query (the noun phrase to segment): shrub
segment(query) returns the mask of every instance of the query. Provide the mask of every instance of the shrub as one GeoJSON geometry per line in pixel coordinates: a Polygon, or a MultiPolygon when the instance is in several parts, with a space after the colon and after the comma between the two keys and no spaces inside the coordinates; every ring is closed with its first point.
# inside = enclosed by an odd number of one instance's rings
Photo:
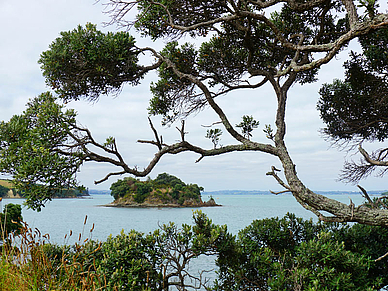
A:
{"type": "MultiPolygon", "coordinates": [[[[386,251],[383,246],[388,238],[388,233],[381,233],[380,238],[375,237],[376,243],[368,245],[364,241],[370,236],[358,232],[359,225],[350,226],[342,224],[330,223],[314,223],[310,220],[304,220],[288,213],[283,219],[273,218],[253,221],[251,225],[240,231],[237,237],[231,237],[227,240],[219,242],[217,264],[219,268],[219,276],[215,284],[215,290],[330,290],[372,290],[379,289],[386,285],[387,273],[381,272],[378,277],[376,268],[377,264],[371,256],[374,251],[383,255],[386,251]],[[362,244],[363,248],[355,248],[349,243],[356,232],[360,234],[358,238],[358,244],[362,244]]],[[[361,226],[370,229],[375,228],[371,226],[361,226]]]]}

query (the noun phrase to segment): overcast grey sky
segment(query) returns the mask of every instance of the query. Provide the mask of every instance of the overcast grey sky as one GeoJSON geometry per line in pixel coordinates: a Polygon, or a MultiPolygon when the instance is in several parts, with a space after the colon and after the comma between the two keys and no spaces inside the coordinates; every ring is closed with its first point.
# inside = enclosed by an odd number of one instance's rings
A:
{"type": "MultiPolygon", "coordinates": [[[[95,0],[26,0],[12,1],[0,0],[0,43],[0,118],[7,121],[11,116],[22,112],[28,99],[48,90],[46,86],[37,61],[41,52],[48,49],[49,44],[58,36],[60,31],[72,30],[79,24],[84,25],[88,22],[97,24],[98,30],[115,30],[115,27],[104,27],[102,23],[109,20],[108,16],[102,13],[103,9],[101,3],[95,4],[95,0]]],[[[342,53],[334,63],[323,67],[319,75],[319,83],[302,86],[295,86],[290,90],[287,114],[287,131],[286,142],[301,179],[312,190],[357,190],[355,186],[338,182],[337,178],[345,158],[359,158],[344,152],[340,152],[322,139],[318,131],[323,125],[316,110],[319,89],[321,84],[343,76],[342,63],[347,58],[347,53],[342,53]]],[[[79,122],[90,129],[97,140],[103,142],[107,136],[114,136],[123,155],[130,166],[144,167],[153,156],[155,147],[136,143],[136,139],[153,139],[153,134],[148,125],[146,110],[150,96],[149,83],[156,78],[150,74],[142,82],[141,86],[135,87],[126,86],[118,98],[102,97],[98,103],[92,104],[83,101],[67,104],[71,108],[77,109],[79,122]]],[[[204,158],[199,164],[194,161],[199,157],[191,152],[179,155],[164,157],[150,176],[154,178],[158,173],[167,172],[177,176],[187,183],[197,183],[209,191],[229,189],[254,190],[284,190],[270,177],[265,175],[272,165],[280,167],[280,163],[273,157],[260,153],[233,153],[216,157],[204,158]]],[[[265,135],[262,131],[264,124],[274,124],[275,97],[270,87],[259,90],[238,92],[222,97],[218,101],[230,118],[232,124],[238,124],[243,114],[253,115],[262,125],[254,133],[254,140],[266,142],[265,135]]],[[[207,130],[200,126],[210,124],[218,120],[215,114],[208,109],[187,120],[186,129],[189,133],[186,138],[194,144],[211,148],[211,142],[204,138],[207,130]]],[[[79,176],[80,182],[89,188],[98,189],[108,189],[111,183],[122,177],[114,177],[101,185],[95,186],[92,181],[103,178],[113,167],[100,164],[91,163],[83,166],[79,176]]],[[[176,127],[162,128],[156,118],[155,124],[167,143],[180,139],[176,127]]],[[[360,183],[366,188],[372,190],[383,190],[388,188],[384,178],[370,178],[360,183]]],[[[163,42],[153,44],[148,40],[137,37],[139,45],[153,45],[158,48],[162,47],[163,42]]],[[[233,141],[224,134],[220,143],[225,145],[233,141]]],[[[366,149],[372,149],[381,145],[374,144],[366,149]]]]}

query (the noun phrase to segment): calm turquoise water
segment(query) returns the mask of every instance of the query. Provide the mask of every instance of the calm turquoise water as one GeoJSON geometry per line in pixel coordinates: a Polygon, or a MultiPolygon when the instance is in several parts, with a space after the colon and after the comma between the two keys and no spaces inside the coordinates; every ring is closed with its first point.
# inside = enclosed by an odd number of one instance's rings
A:
{"type": "MultiPolygon", "coordinates": [[[[191,224],[194,208],[113,208],[99,206],[110,203],[113,199],[108,195],[92,195],[92,198],[78,199],[56,199],[48,203],[40,213],[23,208],[23,217],[30,227],[37,228],[44,234],[49,233],[51,238],[51,242],[61,244],[75,242],[78,238],[79,233],[83,233],[84,239],[90,236],[94,239],[105,240],[110,234],[114,235],[119,234],[122,229],[126,232],[132,229],[146,233],[156,229],[162,224],[173,220],[178,226],[184,223],[191,224]],[[65,241],[64,237],[72,230],[73,238],[65,241]],[[94,222],[94,229],[92,233],[89,231],[94,222]],[[87,222],[84,227],[85,216],[87,216],[87,222]]],[[[306,219],[312,218],[316,219],[314,215],[299,205],[291,195],[218,195],[214,197],[217,203],[224,206],[220,207],[200,208],[215,224],[226,224],[231,232],[235,234],[241,229],[247,226],[255,219],[278,216],[284,216],[288,211],[306,219]]],[[[364,201],[361,195],[331,195],[329,196],[349,204],[349,196],[356,205],[364,201]]],[[[1,209],[8,203],[15,203],[22,204],[24,200],[18,199],[3,199],[1,209]]],[[[207,200],[209,196],[205,193],[202,199],[207,200]]]]}
{"type": "MultiPolygon", "coordinates": [[[[110,203],[113,199],[108,195],[94,195],[90,198],[80,199],[56,199],[48,203],[40,213],[23,208],[23,217],[30,227],[37,228],[44,234],[50,234],[50,242],[60,244],[72,244],[77,241],[80,233],[83,239],[90,238],[103,241],[111,234],[118,235],[122,229],[126,232],[132,229],[146,233],[153,231],[163,224],[173,220],[179,227],[182,223],[192,224],[193,208],[114,208],[100,206],[110,203]],[[70,233],[70,229],[73,233],[72,239],[64,239],[65,235],[70,233]],[[87,222],[84,227],[85,216],[87,216],[87,222]],[[94,223],[94,231],[89,232],[94,223]]],[[[298,216],[307,219],[316,217],[299,205],[291,195],[212,195],[222,207],[200,208],[215,224],[226,224],[230,232],[236,234],[241,229],[247,226],[255,219],[260,219],[270,217],[283,216],[288,212],[294,213],[298,216]]],[[[201,256],[190,263],[190,274],[195,275],[204,270],[210,271],[205,276],[211,283],[216,277],[215,256],[201,256]]],[[[349,204],[349,197],[357,205],[363,202],[363,198],[359,195],[329,195],[333,198],[349,204]]],[[[8,203],[23,204],[23,199],[4,199],[1,206],[1,210],[8,203]]],[[[208,200],[206,192],[203,196],[203,200],[208,200]]]]}

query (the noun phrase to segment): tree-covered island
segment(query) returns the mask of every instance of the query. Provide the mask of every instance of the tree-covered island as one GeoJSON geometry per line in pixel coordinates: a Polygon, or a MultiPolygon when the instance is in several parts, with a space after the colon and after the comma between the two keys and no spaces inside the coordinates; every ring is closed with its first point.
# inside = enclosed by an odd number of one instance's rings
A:
{"type": "Polygon", "coordinates": [[[110,186],[111,194],[115,200],[107,206],[122,207],[192,207],[219,206],[211,196],[207,202],[203,202],[201,198],[201,192],[205,189],[195,184],[186,184],[178,178],[172,175],[165,173],[160,174],[153,180],[149,178],[145,181],[141,181],[131,177],[126,177],[115,182],[110,186]]]}

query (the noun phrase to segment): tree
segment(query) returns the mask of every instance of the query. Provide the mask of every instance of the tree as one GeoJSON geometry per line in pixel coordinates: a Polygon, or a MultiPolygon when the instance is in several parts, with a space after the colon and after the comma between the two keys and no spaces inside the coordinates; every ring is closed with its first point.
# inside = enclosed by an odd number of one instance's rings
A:
{"type": "Polygon", "coordinates": [[[321,116],[327,127],[323,129],[323,133],[335,143],[340,144],[347,148],[357,145],[362,157],[361,162],[347,161],[340,177],[344,182],[356,183],[368,176],[375,170],[380,168],[378,175],[383,176],[388,170],[387,148],[380,149],[372,153],[368,153],[362,146],[363,141],[385,141],[388,136],[388,63],[387,58],[388,36],[388,30],[384,29],[369,34],[359,38],[363,51],[362,55],[351,51],[351,59],[344,64],[346,72],[344,81],[336,80],[331,84],[324,84],[320,91],[321,96],[317,106],[321,116]]]}
{"type": "Polygon", "coordinates": [[[62,111],[63,106],[54,102],[55,98],[48,92],[40,95],[29,102],[23,114],[13,116],[9,122],[0,122],[0,152],[2,153],[0,161],[0,172],[12,174],[13,178],[13,185],[25,195],[27,204],[31,207],[39,210],[47,200],[52,198],[60,188],[74,188],[78,186],[75,175],[83,161],[80,145],[73,145],[66,144],[73,134],[77,135],[75,112],[71,110],[62,111]]]}
{"type": "MultiPolygon", "coordinates": [[[[315,213],[320,219],[334,221],[349,221],[380,225],[388,225],[388,210],[348,205],[313,192],[298,177],[295,165],[286,147],[286,105],[289,91],[293,84],[314,83],[319,67],[328,63],[354,39],[387,30],[388,15],[378,11],[378,2],[373,0],[357,6],[353,0],[283,1],[196,1],[150,1],[146,0],[124,1],[111,0],[106,3],[110,9],[111,23],[121,26],[124,30],[134,26],[145,38],[170,40],[160,52],[150,47],[139,48],[127,31],[103,34],[90,24],[61,34],[41,56],[40,62],[47,83],[58,95],[58,99],[66,102],[81,99],[96,100],[102,95],[118,91],[125,82],[135,86],[148,71],[157,70],[159,80],[151,85],[150,115],[163,115],[165,125],[181,119],[180,141],[168,145],[159,135],[150,118],[149,123],[155,139],[138,141],[156,146],[155,156],[142,171],[137,167],[130,168],[119,152],[114,138],[110,138],[104,143],[97,143],[87,129],[75,124],[72,119],[61,118],[61,128],[67,128],[68,140],[44,146],[48,157],[52,153],[58,158],[70,159],[70,165],[79,166],[84,162],[93,161],[111,163],[120,169],[95,182],[100,183],[112,176],[126,173],[141,177],[148,175],[164,155],[190,151],[199,154],[198,163],[202,158],[240,151],[253,151],[266,153],[278,158],[284,177],[280,176],[274,165],[267,174],[271,176],[305,208],[315,213]],[[269,141],[251,140],[238,132],[220,106],[218,100],[228,93],[238,90],[258,90],[266,84],[272,86],[277,103],[274,126],[267,125],[265,129],[269,141]],[[205,149],[186,140],[185,117],[209,106],[217,115],[225,130],[237,142],[219,148],[205,149]],[[195,37],[202,42],[198,50],[193,44],[177,42],[184,37],[195,37]],[[150,55],[153,62],[145,64],[138,64],[140,54],[150,55]],[[128,19],[130,10],[138,8],[138,15],[133,19],[128,19]]],[[[15,170],[19,164],[30,163],[23,158],[16,166],[10,163],[0,167],[2,172],[12,172],[21,181],[30,182],[33,178],[15,170]]],[[[12,143],[1,145],[2,159],[9,160],[13,156],[12,143]]],[[[59,180],[55,175],[51,175],[52,180],[42,178],[41,182],[50,185],[59,180]]],[[[11,128],[17,124],[15,119],[3,124],[1,128],[11,128]]],[[[17,126],[13,132],[19,139],[25,137],[17,126]]],[[[49,196],[40,197],[33,194],[28,202],[36,201],[49,196]]],[[[0,139],[7,139],[7,134],[2,133],[0,139]]],[[[58,118],[64,113],[52,112],[58,118]]],[[[35,177],[42,172],[38,166],[35,177]]],[[[71,174],[72,166],[64,172],[71,174]]],[[[27,133],[35,128],[28,127],[27,133]]]]}

